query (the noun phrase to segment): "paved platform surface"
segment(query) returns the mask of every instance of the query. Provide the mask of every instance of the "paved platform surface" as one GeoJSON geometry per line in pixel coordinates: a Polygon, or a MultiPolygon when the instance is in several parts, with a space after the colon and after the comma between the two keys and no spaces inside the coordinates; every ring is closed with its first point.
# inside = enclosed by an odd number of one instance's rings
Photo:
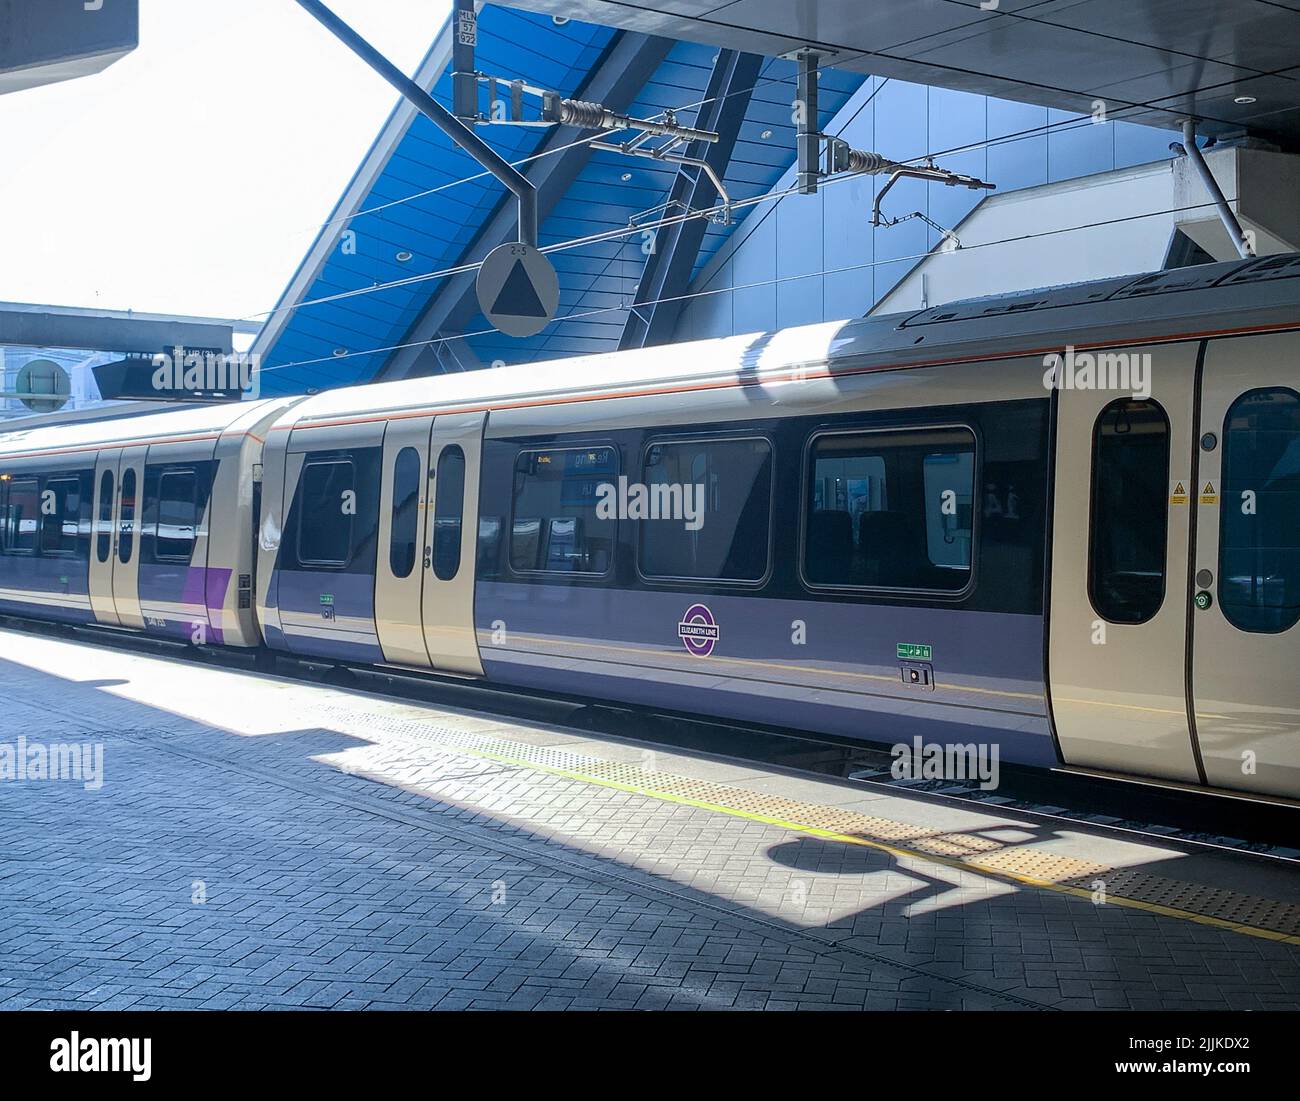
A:
{"type": "Polygon", "coordinates": [[[0,754],[82,743],[103,749],[103,780],[0,779],[0,1008],[991,1009],[1265,1009],[1300,1007],[1300,944],[1275,907],[1300,896],[1295,874],[1052,826],[1015,814],[988,813],[583,733],[24,634],[0,631],[0,754]],[[1103,894],[1108,881],[1192,882],[1218,899],[1215,919],[1103,894]]]}

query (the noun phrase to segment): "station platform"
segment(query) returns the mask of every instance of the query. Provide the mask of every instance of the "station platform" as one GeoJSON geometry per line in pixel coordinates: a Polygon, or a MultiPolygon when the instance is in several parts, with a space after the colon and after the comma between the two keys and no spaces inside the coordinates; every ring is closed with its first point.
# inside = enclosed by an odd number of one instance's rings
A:
{"type": "Polygon", "coordinates": [[[1300,1006],[1300,866],[1101,829],[1065,828],[1038,817],[787,772],[747,761],[672,749],[542,721],[532,722],[35,634],[0,630],[0,756],[13,766],[0,782],[0,1009],[354,1008],[431,1009],[1294,1009],[1300,1006]],[[86,747],[81,778],[48,779],[61,746],[86,747]]]}

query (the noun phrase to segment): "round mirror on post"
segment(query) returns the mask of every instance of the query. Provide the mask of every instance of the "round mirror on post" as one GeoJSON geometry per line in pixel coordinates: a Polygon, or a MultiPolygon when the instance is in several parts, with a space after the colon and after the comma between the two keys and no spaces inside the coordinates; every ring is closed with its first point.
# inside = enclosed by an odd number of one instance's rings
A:
{"type": "Polygon", "coordinates": [[[66,370],[59,364],[49,359],[38,358],[30,361],[19,370],[16,377],[16,396],[28,409],[38,413],[56,412],[66,404],[70,396],[70,378],[66,370]]]}

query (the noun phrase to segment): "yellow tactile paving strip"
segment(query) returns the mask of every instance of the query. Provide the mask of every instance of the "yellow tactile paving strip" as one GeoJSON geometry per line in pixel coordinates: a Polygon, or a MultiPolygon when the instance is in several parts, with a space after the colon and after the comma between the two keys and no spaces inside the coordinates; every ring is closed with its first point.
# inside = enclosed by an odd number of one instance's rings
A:
{"type": "Polygon", "coordinates": [[[462,753],[768,824],[839,842],[874,848],[900,858],[922,859],[953,868],[1095,901],[1103,888],[1105,903],[1206,924],[1259,938],[1300,945],[1300,905],[1104,865],[1047,851],[1027,843],[1010,843],[975,832],[944,832],[835,807],[768,794],[724,783],[688,777],[630,763],[610,761],[573,750],[389,718],[378,723],[394,733],[407,733],[462,753]]]}

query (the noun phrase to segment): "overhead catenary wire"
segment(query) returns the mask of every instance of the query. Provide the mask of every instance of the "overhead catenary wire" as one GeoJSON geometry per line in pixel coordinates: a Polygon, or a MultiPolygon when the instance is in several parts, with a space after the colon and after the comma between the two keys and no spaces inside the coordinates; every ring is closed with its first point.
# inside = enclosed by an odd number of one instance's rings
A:
{"type": "MultiPolygon", "coordinates": [[[[267,310],[243,315],[239,320],[251,321],[272,318],[278,314],[302,308],[400,288],[422,282],[446,278],[476,270],[481,262],[474,261],[431,272],[412,275],[330,295],[279,304],[267,310]]],[[[902,159],[897,163],[908,165],[1010,143],[1053,131],[1065,132],[1098,124],[1091,115],[1038,125],[999,136],[902,159]]],[[[543,246],[540,250],[545,253],[571,249],[657,228],[690,218],[711,216],[711,210],[672,216],[657,222],[646,223],[543,246]]],[[[743,209],[769,201],[776,201],[798,192],[792,188],[732,202],[732,209],[743,209]]],[[[1127,110],[1138,111],[1149,109],[1149,105],[1134,105],[1109,113],[1105,122],[1124,121],[1118,117],[1127,110]]],[[[861,174],[854,173],[823,179],[820,186],[827,186],[849,179],[862,179],[861,174]]],[[[883,78],[881,86],[872,91],[873,96],[889,78],[883,78]]],[[[598,140],[598,136],[586,140],[598,140]]]]}
{"type": "MultiPolygon", "coordinates": [[[[479,172],[408,196],[334,218],[311,228],[323,231],[333,225],[387,209],[470,182],[490,176],[489,172],[479,172]]],[[[816,44],[835,50],[835,68],[843,68],[847,63],[874,56],[888,57],[893,50],[913,45],[947,32],[936,31],[874,50],[860,50],[827,43],[816,44]]],[[[1122,104],[1109,114],[1113,116],[1128,112],[1160,111],[1170,114],[1178,114],[1177,109],[1161,105],[1177,96],[1165,96],[1138,103],[1122,104]]],[[[599,135],[585,138],[511,162],[512,166],[517,167],[598,139],[599,135]]],[[[760,78],[752,85],[725,93],[721,98],[725,99],[735,95],[746,94],[769,84],[791,82],[790,76],[760,78]]],[[[957,73],[967,74],[961,67],[931,60],[926,63],[930,68],[957,73]]],[[[995,140],[1002,142],[1062,124],[1049,123],[1044,126],[1031,128],[995,140]]],[[[707,97],[701,100],[671,108],[675,111],[685,111],[700,107],[720,97],[707,97]]],[[[1001,16],[1014,15],[1017,19],[1053,26],[1060,26],[1022,13],[998,12],[1001,16]]],[[[931,157],[946,156],[969,149],[978,148],[981,143],[972,144],[927,155],[931,157]]],[[[1049,85],[1037,85],[1063,94],[1084,95],[1091,94],[1049,85]]],[[[1214,88],[1229,86],[1230,81],[1201,90],[1207,92],[1214,88]]],[[[910,164],[926,158],[918,157],[900,163],[910,164]]],[[[650,118],[657,118],[666,112],[660,111],[650,118]]],[[[1200,55],[1183,55],[1204,60],[1200,55]]],[[[946,0],[950,3],[962,3],[962,0],[946,0]]],[[[1261,70],[1258,75],[1273,75],[1261,70]]],[[[1078,120],[1065,120],[1072,123],[1078,120]]]]}
{"type": "MultiPolygon", "coordinates": [[[[1002,135],[923,154],[897,162],[901,164],[912,164],[981,149],[986,149],[1026,139],[1035,135],[1069,131],[1103,122],[1119,121],[1131,113],[1160,109],[1160,99],[1144,103],[1119,106],[1101,120],[1088,115],[1038,125],[1002,135]]],[[[273,316],[278,313],[384,291],[473,271],[480,265],[476,261],[434,272],[424,273],[331,295],[276,306],[272,310],[257,314],[247,315],[249,319],[273,316]]],[[[555,252],[584,247],[629,236],[694,218],[711,216],[709,209],[665,217],[653,223],[643,223],[544,246],[542,252],[555,252]]],[[[790,188],[742,200],[732,205],[741,209],[767,202],[774,203],[795,193],[796,189],[790,188]]],[[[437,343],[445,343],[480,335],[489,335],[496,330],[488,328],[477,333],[469,333],[391,346],[391,350],[437,343]]],[[[286,369],[308,363],[335,362],[343,358],[372,354],[390,349],[385,347],[326,357],[317,360],[278,365],[270,370],[286,369]]],[[[558,148],[543,151],[519,162],[523,163],[560,152],[564,149],[599,140],[602,134],[594,134],[558,148]]],[[[629,308],[621,306],[567,315],[556,319],[562,321],[629,308]]],[[[822,181],[823,186],[862,177],[858,172],[829,178],[822,181]]],[[[865,107],[890,80],[883,77],[859,109],[865,107]]],[[[761,79],[755,85],[789,82],[790,77],[774,77],[761,79]]],[[[930,254],[928,250],[910,257],[893,258],[890,263],[905,259],[918,259],[930,254]]],[[[868,263],[837,270],[857,270],[877,265],[868,263]]],[[[714,292],[702,291],[677,298],[700,297],[714,292]]],[[[834,274],[828,271],[791,277],[792,279],[812,277],[817,274],[834,274]]],[[[450,188],[463,181],[449,181],[438,189],[450,188]]],[[[726,96],[741,94],[752,88],[729,91],[726,96]]],[[[361,211],[337,220],[344,221],[359,216],[361,211]]],[[[634,303],[633,307],[654,305],[654,302],[634,303]]],[[[691,104],[676,109],[687,110],[691,104]]],[[[768,282],[785,282],[784,278],[768,282]]]]}
{"type": "MultiPolygon", "coordinates": [[[[923,259],[936,254],[932,248],[923,252],[811,272],[776,277],[751,283],[691,292],[681,295],[579,311],[555,318],[556,322],[572,321],[670,302],[682,301],[802,280],[865,270],[884,265],[923,259]]],[[[1136,221],[1143,219],[1212,208],[1214,203],[1207,202],[1126,215],[1083,224],[1058,228],[963,245],[959,252],[970,252],[978,249],[1136,221]]],[[[326,356],[280,364],[260,369],[263,374],[279,371],[341,362],[348,359],[500,334],[493,326],[476,331],[351,351],[342,356],[326,356]]]]}
{"type": "MultiPolygon", "coordinates": [[[[332,226],[396,207],[473,182],[492,178],[490,172],[481,171],[418,192],[333,218],[306,228],[316,231],[324,231],[332,226]]],[[[761,78],[747,87],[671,108],[676,113],[700,108],[716,100],[725,100],[737,95],[746,94],[770,84],[791,83],[791,76],[761,78]]],[[[609,133],[603,131],[508,162],[513,167],[518,168],[602,139],[609,133]]],[[[666,108],[648,117],[647,122],[657,121],[671,109],[666,108]]]]}

